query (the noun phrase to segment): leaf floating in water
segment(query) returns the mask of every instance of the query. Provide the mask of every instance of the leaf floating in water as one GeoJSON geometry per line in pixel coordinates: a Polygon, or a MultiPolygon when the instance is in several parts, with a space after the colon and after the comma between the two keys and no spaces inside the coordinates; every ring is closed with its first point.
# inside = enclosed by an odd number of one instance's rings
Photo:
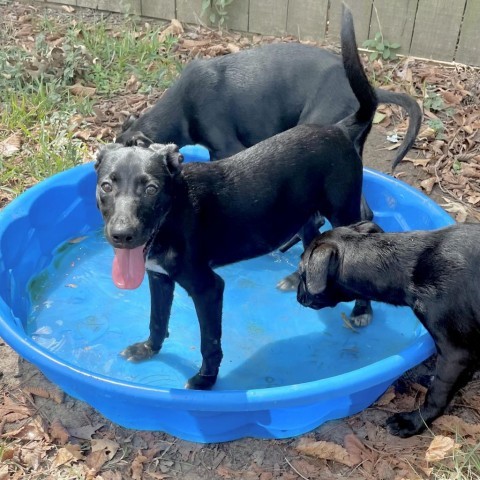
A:
{"type": "Polygon", "coordinates": [[[77,244],[83,241],[88,237],[86,236],[79,236],[81,237],[76,237],[69,240],[68,243],[73,244],[77,244]]]}
{"type": "Polygon", "coordinates": [[[358,333],[358,331],[352,324],[349,319],[343,311],[341,314],[342,319],[344,323],[344,327],[349,329],[353,331],[354,333],[358,333]]]}

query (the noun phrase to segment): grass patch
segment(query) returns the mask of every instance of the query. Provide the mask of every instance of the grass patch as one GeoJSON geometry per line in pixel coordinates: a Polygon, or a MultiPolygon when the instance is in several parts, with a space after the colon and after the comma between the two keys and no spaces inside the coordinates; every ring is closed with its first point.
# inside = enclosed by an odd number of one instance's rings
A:
{"type": "Polygon", "coordinates": [[[161,39],[159,28],[145,27],[126,17],[121,24],[112,24],[99,17],[96,22],[84,23],[74,21],[68,24],[32,14],[30,25],[32,35],[15,38],[15,29],[6,27],[0,33],[0,40],[4,46],[0,52],[0,207],[32,184],[56,173],[79,164],[89,157],[96,143],[77,138],[77,133],[86,127],[85,117],[93,116],[93,105],[108,98],[128,91],[128,82],[138,82],[140,93],[166,88],[178,74],[180,66],[173,53],[174,38],[161,39]],[[87,94],[74,94],[73,85],[80,85],[89,89],[87,94]],[[19,144],[9,149],[4,146],[13,138],[19,144]]]}
{"type": "Polygon", "coordinates": [[[480,444],[470,445],[462,438],[458,438],[456,442],[463,446],[461,449],[455,451],[452,456],[446,463],[435,467],[432,473],[431,478],[434,480],[480,480],[480,444]]]}

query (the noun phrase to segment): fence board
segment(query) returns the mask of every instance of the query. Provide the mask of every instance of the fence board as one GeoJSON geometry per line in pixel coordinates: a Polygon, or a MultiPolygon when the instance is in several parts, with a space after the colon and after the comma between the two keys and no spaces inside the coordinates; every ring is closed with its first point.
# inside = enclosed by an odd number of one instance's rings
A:
{"type": "Polygon", "coordinates": [[[410,45],[414,28],[415,17],[419,0],[405,0],[401,1],[395,0],[375,0],[373,8],[370,26],[369,38],[374,38],[377,32],[381,32],[386,40],[392,43],[398,43],[402,46],[394,52],[408,54],[410,50],[410,45]]]}
{"type": "Polygon", "coordinates": [[[411,46],[411,52],[413,55],[440,60],[452,61],[454,56],[466,0],[421,0],[419,3],[415,23],[414,31],[411,46]]]}
{"type": "Polygon", "coordinates": [[[285,34],[287,22],[287,10],[288,0],[250,0],[250,12],[249,31],[253,33],[261,33],[265,35],[280,35],[285,34]]]}
{"type": "Polygon", "coordinates": [[[480,2],[477,0],[468,0],[467,3],[465,12],[459,41],[455,58],[457,62],[480,66],[480,47],[478,35],[480,20],[480,2]]]}
{"type": "Polygon", "coordinates": [[[77,4],[76,0],[48,0],[48,2],[57,3],[68,5],[73,5],[73,6],[77,5],[77,4]]]}
{"type": "MultiPolygon", "coordinates": [[[[359,45],[365,40],[369,38],[369,28],[372,9],[372,0],[348,0],[346,3],[352,12],[354,23],[356,38],[359,45]]],[[[341,16],[342,0],[330,0],[330,8],[328,16],[328,26],[327,37],[330,42],[338,42],[340,38],[341,22],[341,16]]]]}
{"type": "Polygon", "coordinates": [[[234,0],[227,8],[228,13],[227,26],[230,29],[245,32],[247,32],[249,27],[249,0],[234,0]]]}
{"type": "Polygon", "coordinates": [[[132,14],[139,15],[141,14],[141,0],[98,0],[97,8],[100,10],[115,12],[132,14]]]}
{"type": "Polygon", "coordinates": [[[151,18],[171,19],[175,18],[176,14],[175,4],[175,0],[141,0],[141,12],[142,16],[153,17],[151,18]]]}
{"type": "Polygon", "coordinates": [[[287,25],[287,33],[296,36],[302,40],[308,40],[323,41],[325,36],[328,8],[328,0],[289,0],[288,4],[287,25]]]}
{"type": "Polygon", "coordinates": [[[77,0],[77,6],[95,9],[97,9],[98,5],[98,0],[77,0]]]}
{"type": "Polygon", "coordinates": [[[176,7],[177,19],[182,22],[194,24],[208,24],[208,12],[205,17],[201,17],[201,8],[202,0],[176,0],[176,7]]]}

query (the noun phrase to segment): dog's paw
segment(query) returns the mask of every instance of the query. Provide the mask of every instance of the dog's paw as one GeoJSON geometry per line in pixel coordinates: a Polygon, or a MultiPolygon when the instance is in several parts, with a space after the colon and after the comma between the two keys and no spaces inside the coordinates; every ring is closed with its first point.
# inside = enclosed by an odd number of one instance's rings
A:
{"type": "Polygon", "coordinates": [[[139,362],[150,359],[154,355],[159,352],[152,349],[148,342],[140,342],[129,346],[120,353],[121,356],[127,360],[133,362],[139,362]]]}
{"type": "Polygon", "coordinates": [[[287,292],[290,291],[297,291],[300,280],[300,277],[298,272],[293,272],[293,273],[287,276],[278,282],[276,287],[281,291],[287,292]]]}
{"type": "Polygon", "coordinates": [[[355,316],[351,315],[350,318],[351,323],[356,327],[364,327],[368,325],[372,322],[372,314],[364,313],[366,314],[362,314],[355,316]]]}
{"type": "Polygon", "coordinates": [[[355,304],[353,309],[350,315],[350,320],[352,324],[356,327],[364,327],[368,325],[372,322],[373,312],[370,304],[362,301],[357,301],[355,304]]]}
{"type": "Polygon", "coordinates": [[[203,390],[207,390],[211,389],[216,382],[217,378],[217,375],[202,375],[198,373],[187,381],[185,388],[190,389],[203,390]]]}
{"type": "Polygon", "coordinates": [[[424,430],[426,426],[421,416],[419,411],[412,411],[414,412],[398,413],[393,415],[387,419],[387,430],[393,435],[403,438],[407,438],[419,433],[424,430]]]}

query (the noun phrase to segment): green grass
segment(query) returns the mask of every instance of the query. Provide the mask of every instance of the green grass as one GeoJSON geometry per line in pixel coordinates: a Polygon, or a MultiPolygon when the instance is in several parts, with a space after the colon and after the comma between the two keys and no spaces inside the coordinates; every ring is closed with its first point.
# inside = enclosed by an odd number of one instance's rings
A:
{"type": "Polygon", "coordinates": [[[434,480],[480,480],[480,443],[470,447],[462,438],[457,439],[458,444],[462,445],[461,449],[456,451],[449,460],[446,465],[444,464],[435,467],[430,478],[434,480]]]}
{"type": "Polygon", "coordinates": [[[24,47],[23,42],[16,39],[14,29],[6,28],[0,34],[0,96],[0,143],[14,134],[22,139],[21,149],[13,155],[2,158],[0,153],[0,198],[11,199],[32,184],[58,172],[82,163],[91,154],[92,146],[74,137],[79,127],[72,122],[73,117],[93,116],[93,105],[106,98],[125,93],[127,82],[133,74],[141,84],[140,92],[162,89],[168,86],[179,72],[180,66],[173,53],[175,40],[170,38],[161,42],[159,38],[160,29],[145,28],[126,17],[122,24],[110,24],[101,18],[94,22],[72,22],[67,25],[58,23],[46,17],[35,17],[34,28],[34,42],[24,47]],[[96,88],[94,98],[86,98],[72,95],[69,87],[77,83],[96,88]],[[48,40],[52,36],[62,40],[54,44],[48,40]]]}

